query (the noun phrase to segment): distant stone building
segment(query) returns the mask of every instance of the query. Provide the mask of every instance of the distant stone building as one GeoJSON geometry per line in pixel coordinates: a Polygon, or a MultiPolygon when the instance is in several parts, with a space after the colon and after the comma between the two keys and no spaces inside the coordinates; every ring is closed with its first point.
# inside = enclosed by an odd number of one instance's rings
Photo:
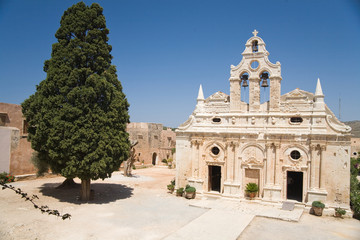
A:
{"type": "MultiPolygon", "coordinates": [[[[16,104],[0,103],[0,172],[7,172],[14,175],[33,174],[37,172],[31,161],[31,156],[34,151],[31,147],[31,143],[27,141],[27,124],[24,117],[23,119],[21,106],[16,104]]],[[[174,158],[173,153],[175,146],[176,133],[169,128],[164,128],[162,124],[148,123],[130,123],[127,127],[130,140],[136,140],[139,142],[135,147],[139,161],[135,164],[156,165],[161,164],[161,160],[164,159],[174,158]]]]}
{"type": "Polygon", "coordinates": [[[135,147],[140,164],[150,165],[149,164],[155,165],[159,165],[163,159],[168,159],[173,158],[173,150],[175,147],[175,142],[176,136],[175,132],[168,128],[164,128],[162,124],[150,123],[137,122],[133,122],[128,124],[127,129],[131,141],[136,141],[137,139],[138,143],[135,147]]]}
{"type": "Polygon", "coordinates": [[[0,172],[9,172],[15,175],[19,175],[32,173],[36,172],[35,168],[31,162],[31,158],[33,151],[30,142],[27,141],[27,124],[25,120],[22,115],[21,106],[16,104],[0,103],[0,172]]]}
{"type": "Polygon", "coordinates": [[[360,138],[351,138],[351,156],[356,158],[359,157],[360,147],[360,138]]]}
{"type": "Polygon", "coordinates": [[[221,92],[217,92],[205,99],[200,85],[196,108],[187,121],[180,126],[176,132],[177,167],[176,180],[177,187],[183,187],[187,184],[194,186],[199,194],[239,198],[246,198],[245,189],[247,183],[253,182],[259,185],[258,198],[265,201],[276,202],[291,200],[310,205],[315,199],[325,203],[327,207],[342,207],[349,210],[350,169],[350,148],[351,128],[340,122],[325,103],[320,81],[317,82],[315,93],[296,89],[281,96],[281,86],[282,80],[280,63],[272,64],[268,58],[269,54],[264,43],[255,30],[252,37],[246,42],[242,60],[237,66],[231,66],[230,75],[230,96],[221,92]],[[269,87],[269,101],[260,102],[262,89],[269,87]],[[241,99],[246,94],[249,98],[248,102],[241,99]]]}

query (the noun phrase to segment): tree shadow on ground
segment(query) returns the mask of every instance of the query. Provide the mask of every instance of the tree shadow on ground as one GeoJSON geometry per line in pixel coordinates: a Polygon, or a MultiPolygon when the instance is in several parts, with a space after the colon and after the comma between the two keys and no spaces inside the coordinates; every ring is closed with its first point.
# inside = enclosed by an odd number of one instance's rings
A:
{"type": "MultiPolygon", "coordinates": [[[[94,190],[94,199],[85,203],[94,204],[104,204],[116,201],[122,199],[130,198],[133,194],[134,189],[121,184],[107,183],[91,183],[91,189],[94,190]]],[[[53,197],[57,199],[61,202],[67,202],[77,204],[81,204],[86,202],[79,200],[80,198],[81,184],[75,184],[74,186],[65,188],[55,189],[62,183],[60,182],[58,183],[46,183],[39,187],[41,193],[45,196],[53,197]]]]}

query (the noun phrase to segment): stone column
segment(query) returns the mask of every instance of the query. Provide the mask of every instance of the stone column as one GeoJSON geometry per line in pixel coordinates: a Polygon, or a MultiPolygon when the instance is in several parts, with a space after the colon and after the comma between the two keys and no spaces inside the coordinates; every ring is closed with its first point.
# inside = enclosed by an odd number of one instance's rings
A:
{"type": "Polygon", "coordinates": [[[241,82],[240,78],[231,77],[229,80],[230,82],[230,111],[233,112],[239,112],[241,109],[241,82]]]}
{"type": "Polygon", "coordinates": [[[271,184],[272,174],[273,173],[271,161],[272,160],[271,155],[271,148],[272,144],[271,143],[267,143],[265,144],[266,150],[266,162],[265,181],[265,185],[267,186],[271,184]]]}
{"type": "Polygon", "coordinates": [[[270,77],[270,98],[269,102],[270,106],[269,107],[270,111],[279,111],[280,104],[281,86],[281,77],[270,77]]]}
{"type": "Polygon", "coordinates": [[[323,153],[326,149],[326,145],[321,145],[319,150],[320,152],[320,164],[319,175],[320,181],[319,188],[321,189],[325,189],[325,166],[324,162],[325,160],[323,155],[324,155],[323,153]]]}
{"type": "Polygon", "coordinates": [[[279,148],[280,150],[280,145],[281,144],[277,143],[275,145],[274,143],[275,150],[275,154],[274,171],[274,185],[280,185],[279,181],[280,179],[279,173],[278,173],[280,165],[279,167],[279,157],[280,153],[279,148]]]}
{"type": "Polygon", "coordinates": [[[249,78],[249,111],[258,111],[260,108],[260,78],[258,77],[254,77],[256,78],[249,78]]]}
{"type": "Polygon", "coordinates": [[[233,182],[235,179],[235,174],[236,172],[235,165],[236,167],[235,163],[237,158],[237,154],[239,143],[235,142],[237,143],[234,143],[233,150],[234,151],[233,156],[234,156],[233,161],[232,167],[233,171],[232,169],[231,181],[233,182]]]}
{"type": "Polygon", "coordinates": [[[227,145],[227,150],[226,173],[226,182],[231,182],[233,177],[233,167],[234,169],[233,162],[233,156],[234,158],[232,151],[233,153],[233,142],[228,142],[227,145]]]}
{"type": "Polygon", "coordinates": [[[198,153],[197,155],[198,142],[195,140],[191,140],[191,160],[192,178],[196,178],[197,174],[196,173],[197,170],[196,169],[198,165],[198,159],[197,157],[198,153]]]}
{"type": "Polygon", "coordinates": [[[310,158],[311,162],[310,171],[311,172],[310,177],[310,187],[311,189],[315,189],[316,185],[315,184],[315,177],[316,173],[315,168],[315,153],[316,145],[312,144],[311,144],[309,148],[310,148],[310,154],[311,160],[310,158]]]}

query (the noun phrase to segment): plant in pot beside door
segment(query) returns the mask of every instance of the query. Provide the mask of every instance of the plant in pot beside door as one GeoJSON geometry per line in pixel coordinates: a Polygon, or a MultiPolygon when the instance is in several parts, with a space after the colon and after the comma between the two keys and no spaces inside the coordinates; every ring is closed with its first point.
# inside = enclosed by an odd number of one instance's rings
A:
{"type": "Polygon", "coordinates": [[[312,203],[312,207],[313,211],[316,216],[322,216],[323,209],[325,208],[325,204],[324,204],[320,201],[313,201],[312,203]]]}
{"type": "Polygon", "coordinates": [[[343,218],[341,217],[346,214],[346,210],[341,208],[335,208],[335,217],[343,218]]]}
{"type": "Polygon", "coordinates": [[[185,198],[190,199],[194,199],[196,194],[196,190],[195,187],[191,187],[190,185],[186,185],[185,192],[185,198]]]}
{"type": "Polygon", "coordinates": [[[246,189],[245,191],[250,198],[253,199],[256,195],[256,194],[258,191],[258,185],[255,183],[249,183],[246,185],[246,189]]]}
{"type": "Polygon", "coordinates": [[[183,196],[184,190],[184,188],[180,188],[176,190],[176,196],[183,196]]]}

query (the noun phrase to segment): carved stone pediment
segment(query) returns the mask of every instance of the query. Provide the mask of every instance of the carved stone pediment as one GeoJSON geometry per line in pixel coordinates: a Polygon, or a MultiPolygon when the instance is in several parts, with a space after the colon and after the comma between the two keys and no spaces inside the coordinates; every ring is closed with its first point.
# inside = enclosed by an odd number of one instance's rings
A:
{"type": "Polygon", "coordinates": [[[308,102],[309,100],[308,96],[301,91],[301,90],[297,88],[297,89],[294,90],[284,95],[285,99],[283,100],[290,102],[288,101],[293,102],[293,101],[300,102],[298,101],[308,102]]]}
{"type": "Polygon", "coordinates": [[[213,94],[204,101],[206,102],[229,102],[229,95],[226,94],[220,91],[217,92],[213,94]]]}

